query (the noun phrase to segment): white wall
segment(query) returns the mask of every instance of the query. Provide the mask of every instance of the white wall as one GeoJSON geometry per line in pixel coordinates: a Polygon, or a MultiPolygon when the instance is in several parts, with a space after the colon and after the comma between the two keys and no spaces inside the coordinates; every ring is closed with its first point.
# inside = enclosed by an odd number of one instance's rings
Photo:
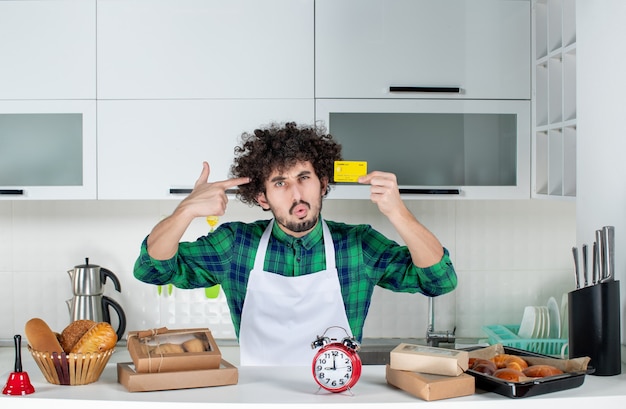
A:
{"type": "Polygon", "coordinates": [[[580,245],[594,242],[594,231],[605,225],[614,225],[616,232],[616,279],[620,280],[622,345],[626,339],[626,327],[624,318],[626,314],[625,286],[626,270],[626,187],[626,103],[625,99],[626,91],[626,55],[620,47],[626,37],[626,2],[619,0],[577,1],[577,121],[578,127],[577,162],[578,166],[577,205],[577,241],[580,245]]]}
{"type": "MultiPolygon", "coordinates": [[[[128,320],[127,329],[134,330],[166,326],[173,328],[208,326],[217,338],[233,338],[234,334],[224,299],[206,300],[203,291],[173,290],[172,295],[158,295],[156,287],[138,282],[131,274],[143,238],[160,219],[171,212],[177,201],[2,201],[0,205],[0,280],[3,289],[0,299],[0,341],[12,345],[13,334],[22,333],[24,324],[31,317],[42,317],[58,332],[70,321],[65,300],[72,297],[67,271],[90,257],[90,262],[112,270],[121,280],[122,294],[116,293],[110,283],[106,294],[123,304],[128,320]]],[[[560,300],[562,294],[573,289],[571,248],[576,240],[576,205],[572,202],[536,200],[508,201],[409,201],[410,208],[441,240],[450,251],[459,276],[459,287],[455,292],[436,300],[436,329],[452,329],[456,324],[459,337],[483,337],[481,326],[485,324],[514,324],[520,321],[524,306],[545,304],[550,295],[560,300]]],[[[427,323],[427,299],[419,295],[396,294],[382,289],[375,294],[365,330],[365,337],[424,337],[427,323]]],[[[324,216],[328,219],[371,224],[394,239],[400,240],[386,220],[369,201],[325,200],[324,216]]],[[[269,216],[257,208],[250,208],[232,200],[224,220],[255,220],[269,216]]],[[[207,223],[198,218],[184,239],[192,240],[208,231],[207,223]]]]}

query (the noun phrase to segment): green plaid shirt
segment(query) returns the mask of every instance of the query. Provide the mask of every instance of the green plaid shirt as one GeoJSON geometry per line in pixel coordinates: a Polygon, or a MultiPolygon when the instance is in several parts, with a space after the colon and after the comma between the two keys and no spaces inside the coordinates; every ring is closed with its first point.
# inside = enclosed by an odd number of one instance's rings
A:
{"type": "MultiPolygon", "coordinates": [[[[375,285],[397,292],[421,293],[431,297],[451,292],[457,286],[457,278],[447,250],[439,263],[427,268],[419,268],[414,265],[407,247],[388,239],[368,225],[350,225],[326,220],[335,246],[336,264],[347,317],[353,334],[358,340],[362,340],[362,331],[375,285]]],[[[147,238],[143,242],[134,270],[135,277],[144,282],[157,285],[171,284],[182,289],[204,288],[220,284],[226,296],[236,333],[239,337],[241,314],[244,302],[249,274],[253,267],[256,253],[261,237],[269,221],[263,220],[252,223],[233,222],[220,225],[215,231],[192,242],[180,242],[177,254],[172,259],[161,261],[151,258],[147,252],[147,238]]],[[[275,222],[269,243],[263,270],[287,276],[299,276],[324,270],[326,266],[322,227],[320,223],[306,236],[298,238],[287,235],[275,222]]]]}

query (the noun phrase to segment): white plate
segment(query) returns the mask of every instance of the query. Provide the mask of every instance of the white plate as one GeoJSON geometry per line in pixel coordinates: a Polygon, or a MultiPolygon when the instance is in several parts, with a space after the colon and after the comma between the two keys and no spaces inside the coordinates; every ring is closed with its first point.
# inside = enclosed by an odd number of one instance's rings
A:
{"type": "Polygon", "coordinates": [[[543,332],[544,318],[543,313],[540,307],[536,306],[533,308],[535,309],[535,313],[537,318],[535,322],[535,327],[532,334],[531,338],[535,339],[540,338],[543,332]]]}
{"type": "Polygon", "coordinates": [[[526,339],[532,338],[532,335],[535,329],[537,317],[536,315],[536,311],[534,306],[526,306],[523,315],[518,334],[521,338],[526,339]]]}
{"type": "Polygon", "coordinates": [[[557,339],[561,337],[561,319],[560,314],[559,307],[555,298],[554,297],[550,297],[547,303],[547,307],[549,314],[550,321],[548,338],[557,339]]]}
{"type": "Polygon", "coordinates": [[[545,338],[548,331],[548,327],[550,326],[549,322],[548,313],[548,308],[543,306],[539,307],[535,307],[537,314],[539,318],[534,338],[545,338]]]}
{"type": "Polygon", "coordinates": [[[568,325],[569,327],[568,316],[568,293],[563,293],[561,301],[561,310],[560,308],[561,314],[561,338],[568,338],[569,336],[568,325]]]}
{"type": "Polygon", "coordinates": [[[537,308],[540,319],[540,323],[537,331],[536,338],[546,338],[549,333],[550,321],[547,307],[543,306],[539,306],[535,308],[537,308]]]}

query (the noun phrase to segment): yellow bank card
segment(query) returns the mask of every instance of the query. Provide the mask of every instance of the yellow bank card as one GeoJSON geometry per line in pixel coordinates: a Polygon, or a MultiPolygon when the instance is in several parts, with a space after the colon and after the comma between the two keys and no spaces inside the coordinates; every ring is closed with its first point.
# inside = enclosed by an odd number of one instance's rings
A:
{"type": "Polygon", "coordinates": [[[357,182],[359,177],[367,174],[367,161],[334,161],[334,182],[357,182]]]}

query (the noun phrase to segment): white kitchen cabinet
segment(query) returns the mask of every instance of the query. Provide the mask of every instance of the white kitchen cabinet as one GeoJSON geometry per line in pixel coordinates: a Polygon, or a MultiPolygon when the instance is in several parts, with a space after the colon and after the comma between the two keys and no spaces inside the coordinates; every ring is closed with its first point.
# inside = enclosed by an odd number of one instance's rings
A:
{"type": "Polygon", "coordinates": [[[96,199],[96,100],[16,100],[14,101],[0,101],[0,200],[46,199],[96,199]]]}
{"type": "MultiPolygon", "coordinates": [[[[530,101],[387,99],[316,99],[316,118],[328,125],[329,131],[342,146],[343,159],[348,160],[367,161],[367,172],[377,170],[391,172],[396,175],[401,193],[405,199],[529,199],[530,192],[530,101]]],[[[338,183],[328,198],[341,199],[368,199],[370,194],[368,185],[338,183]]]]}
{"type": "Polygon", "coordinates": [[[207,161],[211,167],[210,182],[227,179],[234,155],[234,148],[239,142],[239,135],[270,123],[292,121],[309,124],[314,120],[314,99],[276,100],[123,100],[98,102],[98,199],[180,199],[192,188],[202,169],[202,162],[207,161]]]}
{"type": "Polygon", "coordinates": [[[315,77],[316,98],[415,98],[516,99],[529,100],[531,91],[530,24],[531,2],[526,0],[315,0],[315,77]],[[389,87],[410,87],[398,92],[391,92],[389,87]]]}
{"type": "Polygon", "coordinates": [[[230,1],[210,0],[98,0],[98,99],[105,99],[284,98],[313,98],[314,88],[314,27],[313,0],[234,0],[230,1]]]}
{"type": "Polygon", "coordinates": [[[533,155],[534,161],[532,195],[537,198],[568,198],[573,200],[576,196],[576,150],[577,128],[576,124],[577,112],[576,105],[576,13],[575,0],[535,0],[533,4],[533,53],[535,62],[533,76],[533,155]]]}
{"type": "Polygon", "coordinates": [[[96,93],[96,0],[43,0],[39,1],[0,1],[0,54],[2,61],[0,65],[0,100],[33,99],[95,99],[96,93]]]}

